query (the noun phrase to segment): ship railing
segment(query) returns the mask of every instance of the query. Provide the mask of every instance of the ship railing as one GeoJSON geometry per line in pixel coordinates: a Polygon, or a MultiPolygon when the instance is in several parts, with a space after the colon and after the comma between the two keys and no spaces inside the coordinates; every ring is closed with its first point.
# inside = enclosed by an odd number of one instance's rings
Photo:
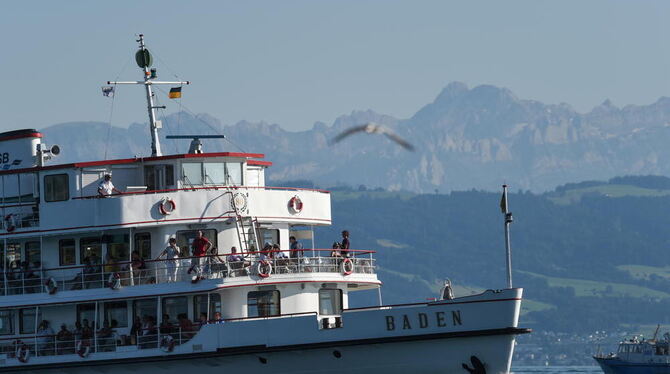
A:
{"type": "Polygon", "coordinates": [[[211,255],[200,257],[182,257],[172,260],[130,261],[44,269],[6,271],[1,281],[0,294],[7,295],[14,295],[40,293],[53,293],[65,291],[107,288],[117,289],[121,287],[189,281],[194,282],[204,279],[215,279],[246,276],[270,276],[278,274],[319,273],[362,274],[375,274],[375,260],[372,255],[375,251],[363,250],[350,250],[346,252],[335,252],[331,249],[306,249],[274,252],[253,251],[236,254],[234,259],[231,255],[211,255]]]}
{"type": "Polygon", "coordinates": [[[37,202],[25,202],[23,203],[13,203],[2,205],[0,205],[0,213],[2,216],[1,228],[8,232],[12,232],[18,228],[39,227],[39,211],[37,202]]]}
{"type": "MultiPolygon", "coordinates": [[[[195,323],[192,328],[181,328],[181,327],[138,329],[138,333],[134,335],[119,335],[113,329],[104,334],[99,331],[91,336],[75,336],[71,331],[69,337],[60,337],[56,335],[42,335],[24,336],[0,339],[0,352],[11,358],[16,358],[19,354],[23,355],[29,351],[29,357],[71,355],[76,354],[83,357],[99,352],[114,352],[129,348],[136,349],[153,349],[158,348],[168,351],[181,344],[188,342],[198,333],[200,327],[195,323]]],[[[208,323],[220,323],[215,320],[208,323]]]]}
{"type": "Polygon", "coordinates": [[[227,190],[231,191],[246,190],[263,190],[296,191],[315,192],[327,194],[331,191],[320,189],[286,187],[264,186],[242,186],[209,184],[201,186],[194,186],[189,183],[189,187],[169,189],[147,190],[142,191],[120,192],[104,196],[100,196],[99,194],[77,197],[73,197],[72,200],[85,199],[112,198],[117,197],[121,197],[129,195],[138,195],[175,192],[183,191],[188,192],[203,190],[227,190]]]}

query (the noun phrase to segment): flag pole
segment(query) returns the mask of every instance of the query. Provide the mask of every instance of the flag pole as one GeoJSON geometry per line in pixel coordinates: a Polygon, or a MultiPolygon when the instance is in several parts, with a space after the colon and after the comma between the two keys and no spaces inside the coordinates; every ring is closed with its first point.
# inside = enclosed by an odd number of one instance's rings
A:
{"type": "Polygon", "coordinates": [[[507,287],[512,289],[512,277],[511,254],[510,231],[509,227],[513,220],[512,214],[509,210],[507,195],[507,185],[503,185],[503,194],[501,200],[501,210],[504,216],[505,241],[506,251],[506,259],[507,281],[507,287]]]}

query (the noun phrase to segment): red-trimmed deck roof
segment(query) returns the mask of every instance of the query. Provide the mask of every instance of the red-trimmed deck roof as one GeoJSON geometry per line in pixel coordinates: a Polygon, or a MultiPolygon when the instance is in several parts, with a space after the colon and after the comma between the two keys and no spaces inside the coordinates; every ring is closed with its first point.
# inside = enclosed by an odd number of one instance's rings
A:
{"type": "MultiPolygon", "coordinates": [[[[0,175],[40,171],[45,170],[77,168],[96,166],[127,164],[142,162],[176,159],[205,158],[222,157],[234,157],[251,159],[256,158],[264,158],[266,155],[259,153],[221,152],[214,152],[212,153],[190,154],[183,154],[169,155],[154,157],[146,157],[108,160],[81,162],[54,165],[50,165],[42,167],[36,167],[5,170],[0,170],[0,175]]],[[[255,160],[248,161],[253,165],[262,165],[271,166],[271,162],[255,160]]]]}

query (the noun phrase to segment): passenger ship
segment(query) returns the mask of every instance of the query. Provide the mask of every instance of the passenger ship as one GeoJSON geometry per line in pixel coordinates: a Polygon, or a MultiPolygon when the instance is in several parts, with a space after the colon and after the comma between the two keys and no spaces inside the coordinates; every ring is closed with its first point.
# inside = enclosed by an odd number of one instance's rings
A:
{"type": "Polygon", "coordinates": [[[265,170],[273,165],[259,153],[203,152],[199,137],[194,137],[189,154],[161,154],[152,86],[159,84],[185,84],[189,82],[159,82],[151,65],[151,57],[141,35],[136,59],[143,72],[143,80],[108,84],[136,84],[145,86],[152,144],[152,156],[65,164],[51,164],[59,149],[42,143],[43,135],[35,130],[17,130],[0,134],[2,209],[1,243],[4,269],[0,289],[0,372],[67,373],[113,372],[184,373],[194,370],[201,374],[241,370],[247,373],[508,373],[516,335],[530,331],[517,327],[523,290],[511,287],[463,297],[451,297],[448,289],[437,299],[409,304],[351,308],[348,301],[350,293],[381,288],[372,250],[350,250],[347,256],[332,256],[331,251],[313,248],[313,228],[331,224],[330,194],[324,190],[266,187],[265,170]],[[219,252],[207,252],[202,268],[193,270],[190,247],[199,230],[219,252]],[[156,259],[173,236],[184,253],[177,260],[156,259]],[[118,192],[100,197],[97,187],[108,173],[118,192]],[[286,257],[261,250],[267,242],[279,245],[286,257]],[[307,249],[290,251],[290,236],[296,237],[307,249]],[[232,261],[228,256],[232,246],[238,248],[244,261],[232,261]],[[176,264],[176,278],[168,272],[176,264]]]}

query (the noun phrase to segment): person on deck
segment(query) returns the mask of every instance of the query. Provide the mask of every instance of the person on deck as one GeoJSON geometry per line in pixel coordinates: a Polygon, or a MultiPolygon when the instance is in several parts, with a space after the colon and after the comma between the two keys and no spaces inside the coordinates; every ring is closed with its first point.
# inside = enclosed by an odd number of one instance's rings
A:
{"type": "Polygon", "coordinates": [[[191,262],[191,266],[188,272],[189,274],[195,270],[197,279],[202,278],[202,266],[205,254],[212,248],[212,244],[207,238],[203,236],[203,232],[199,229],[197,232],[197,237],[193,241],[191,245],[192,253],[193,257],[191,262]]]}
{"type": "Polygon", "coordinates": [[[342,256],[345,257],[349,257],[350,242],[349,238],[349,234],[348,230],[344,230],[341,234],[342,234],[341,251],[342,256]]]}
{"type": "Polygon", "coordinates": [[[112,182],[112,178],[110,174],[105,174],[103,179],[104,180],[99,183],[98,189],[98,193],[100,197],[106,197],[110,196],[114,193],[122,194],[120,190],[116,189],[112,182]]]}
{"type": "Polygon", "coordinates": [[[60,326],[60,331],[57,333],[56,338],[57,350],[57,354],[67,354],[74,353],[74,346],[75,346],[73,334],[67,328],[66,324],[64,323],[60,326]]]}
{"type": "Polygon", "coordinates": [[[177,281],[177,264],[176,260],[181,254],[180,249],[177,245],[176,238],[169,238],[168,242],[168,246],[156,257],[156,260],[160,260],[164,255],[166,259],[165,264],[167,279],[168,282],[173,282],[177,281]]]}
{"type": "Polygon", "coordinates": [[[49,355],[53,354],[52,343],[54,339],[54,331],[50,326],[48,320],[42,320],[38,327],[37,332],[37,337],[38,351],[40,355],[49,355]]]}
{"type": "Polygon", "coordinates": [[[222,317],[221,313],[217,311],[217,312],[214,313],[214,317],[212,321],[209,323],[216,324],[221,324],[225,323],[225,321],[222,317]]]}
{"type": "Polygon", "coordinates": [[[303,247],[301,243],[294,237],[296,236],[290,236],[289,239],[290,247],[289,245],[290,253],[290,257],[292,258],[296,258],[303,257],[303,247]]]}

